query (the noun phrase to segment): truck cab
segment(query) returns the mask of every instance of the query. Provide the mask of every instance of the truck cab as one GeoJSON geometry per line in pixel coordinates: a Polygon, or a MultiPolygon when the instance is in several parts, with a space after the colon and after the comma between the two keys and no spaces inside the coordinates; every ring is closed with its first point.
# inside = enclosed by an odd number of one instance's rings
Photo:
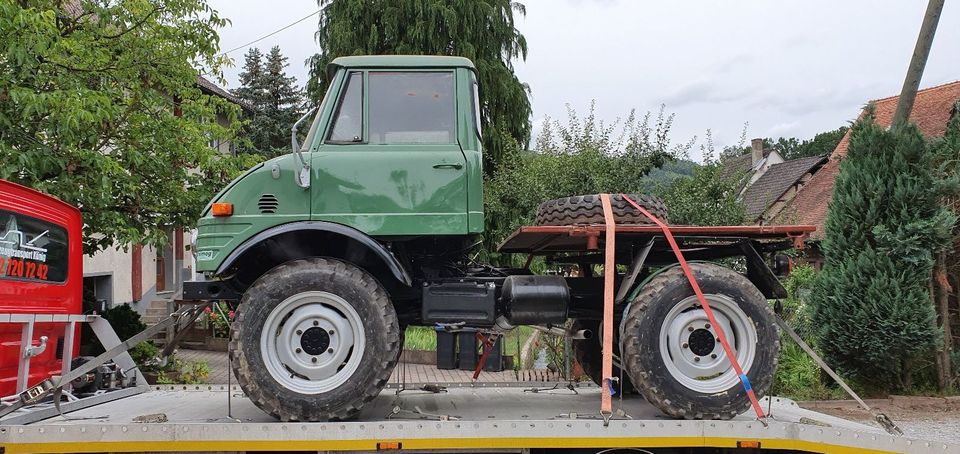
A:
{"type": "Polygon", "coordinates": [[[358,233],[379,240],[443,235],[457,241],[483,231],[482,166],[477,79],[475,66],[466,58],[435,56],[357,56],[337,58],[329,65],[329,87],[306,134],[303,146],[297,146],[293,153],[266,162],[251,169],[215,197],[200,220],[196,248],[198,271],[219,274],[241,257],[231,254],[255,236],[278,226],[278,234],[300,231],[327,232],[326,222],[345,233],[347,243],[358,233]],[[229,217],[213,209],[230,206],[229,217]]]}

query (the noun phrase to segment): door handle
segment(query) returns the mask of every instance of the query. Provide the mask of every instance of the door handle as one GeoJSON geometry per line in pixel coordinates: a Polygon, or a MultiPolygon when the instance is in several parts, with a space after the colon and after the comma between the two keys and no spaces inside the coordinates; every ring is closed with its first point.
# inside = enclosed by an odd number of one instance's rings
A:
{"type": "Polygon", "coordinates": [[[443,168],[459,170],[463,168],[463,165],[458,163],[444,163],[442,164],[437,164],[433,165],[434,170],[435,169],[445,169],[443,168]]]}

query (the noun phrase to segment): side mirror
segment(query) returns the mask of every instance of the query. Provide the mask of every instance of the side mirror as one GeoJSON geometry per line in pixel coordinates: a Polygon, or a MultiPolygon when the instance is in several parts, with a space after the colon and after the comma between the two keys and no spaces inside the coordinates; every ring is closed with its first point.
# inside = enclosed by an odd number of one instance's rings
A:
{"type": "Polygon", "coordinates": [[[291,142],[293,154],[297,157],[300,165],[300,168],[296,176],[296,180],[298,185],[303,188],[310,188],[310,164],[306,162],[302,155],[302,151],[296,137],[299,125],[313,113],[318,108],[314,107],[305,113],[299,120],[295,122],[291,129],[291,142]]]}

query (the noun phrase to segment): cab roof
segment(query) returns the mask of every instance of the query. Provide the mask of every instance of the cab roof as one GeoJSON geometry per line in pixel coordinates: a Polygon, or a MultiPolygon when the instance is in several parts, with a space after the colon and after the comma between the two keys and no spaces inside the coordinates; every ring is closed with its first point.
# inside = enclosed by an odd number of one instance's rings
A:
{"type": "Polygon", "coordinates": [[[335,58],[328,66],[328,72],[332,73],[337,67],[352,68],[464,68],[476,71],[474,64],[468,59],[463,57],[423,55],[361,55],[335,58]]]}

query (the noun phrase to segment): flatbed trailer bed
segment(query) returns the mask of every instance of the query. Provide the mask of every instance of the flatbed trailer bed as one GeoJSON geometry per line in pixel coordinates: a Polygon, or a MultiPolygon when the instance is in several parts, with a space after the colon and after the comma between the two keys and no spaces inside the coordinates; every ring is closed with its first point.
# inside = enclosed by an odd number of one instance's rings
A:
{"type": "Polygon", "coordinates": [[[436,393],[421,390],[410,384],[400,393],[392,386],[364,408],[357,421],[318,423],[278,422],[243,397],[240,388],[215,385],[154,386],[151,391],[31,424],[0,426],[0,453],[36,452],[243,451],[366,451],[389,450],[451,452],[535,452],[546,450],[597,452],[612,448],[640,448],[655,452],[758,452],[753,448],[739,448],[759,445],[761,452],[871,453],[902,452],[960,453],[960,446],[888,435],[882,429],[800,408],[787,398],[763,399],[762,404],[772,414],[763,424],[749,413],[728,421],[668,419],[635,394],[614,401],[617,412],[607,426],[596,410],[600,389],[592,385],[550,388],[542,382],[512,386],[449,384],[445,392],[436,393]],[[232,417],[228,415],[228,391],[232,396],[232,417]]]}

